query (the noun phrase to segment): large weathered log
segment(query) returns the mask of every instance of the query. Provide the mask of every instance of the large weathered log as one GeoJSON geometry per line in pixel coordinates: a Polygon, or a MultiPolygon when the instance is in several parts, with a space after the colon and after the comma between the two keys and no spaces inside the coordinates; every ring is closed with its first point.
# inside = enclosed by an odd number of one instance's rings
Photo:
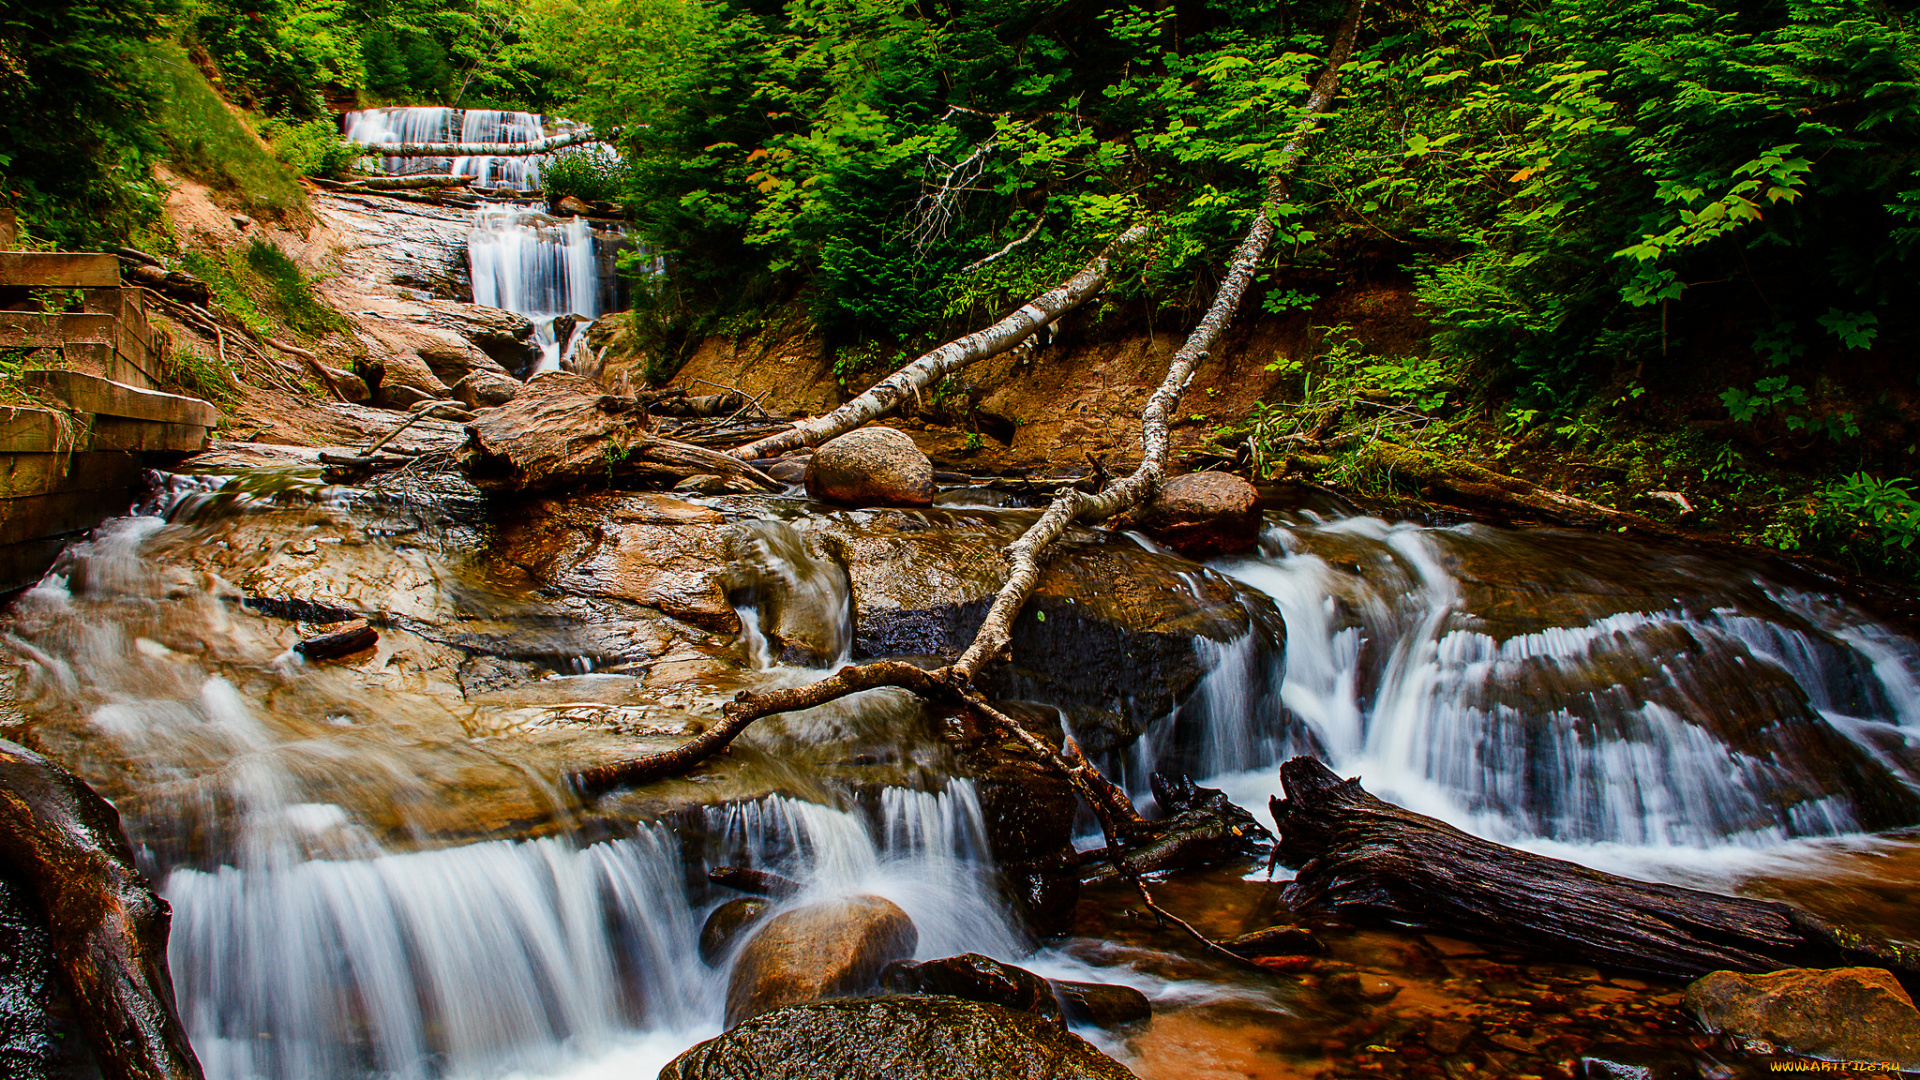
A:
{"type": "Polygon", "coordinates": [[[78,1019],[107,1080],[188,1080],[202,1075],[176,1010],[165,956],[171,910],[138,869],[113,807],[57,764],[15,743],[0,740],[0,856],[30,885],[46,919],[54,956],[78,1002],[78,1019]]]}
{"type": "Polygon", "coordinates": [[[500,156],[525,156],[544,153],[594,140],[590,129],[578,129],[526,143],[427,143],[359,144],[359,149],[367,155],[390,158],[500,156]]]}
{"type": "Polygon", "coordinates": [[[832,412],[804,420],[789,429],[731,450],[740,461],[777,456],[803,447],[816,446],[892,412],[907,400],[914,400],[941,378],[973,363],[1008,351],[1082,304],[1105,288],[1114,258],[1146,238],[1150,230],[1142,224],[1125,229],[1102,253],[1065,281],[993,325],[947,343],[923,355],[832,412]]]}
{"type": "Polygon", "coordinates": [[[1286,762],[1280,770],[1287,798],[1271,800],[1271,811],[1281,835],[1274,858],[1299,870],[1285,897],[1295,913],[1339,915],[1442,927],[1453,933],[1497,941],[1507,948],[1675,979],[1693,979],[1713,971],[1764,972],[1793,967],[1874,966],[1889,968],[1910,984],[1920,978],[1920,953],[1835,926],[1789,905],[1632,880],[1567,862],[1504,847],[1382,801],[1309,757],[1286,762]]]}
{"type": "Polygon", "coordinates": [[[743,490],[779,490],[782,486],[745,462],[706,448],[681,443],[653,434],[647,412],[632,399],[606,395],[593,381],[569,372],[551,371],[537,374],[505,405],[480,411],[468,427],[468,440],[461,452],[461,466],[477,485],[490,490],[529,491],[569,488],[624,479],[669,480],[697,474],[721,475],[743,490]]]}

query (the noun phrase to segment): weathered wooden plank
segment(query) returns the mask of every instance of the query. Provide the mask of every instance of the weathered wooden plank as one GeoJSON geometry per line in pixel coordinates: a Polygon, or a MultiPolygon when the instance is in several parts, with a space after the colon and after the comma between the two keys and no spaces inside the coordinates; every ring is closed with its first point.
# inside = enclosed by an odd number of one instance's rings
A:
{"type": "Polygon", "coordinates": [[[88,450],[90,437],[86,417],[72,422],[62,414],[50,409],[25,406],[0,406],[0,452],[67,452],[88,450]]]}
{"type": "Polygon", "coordinates": [[[0,284],[58,287],[114,287],[120,284],[118,260],[109,253],[89,253],[0,251],[0,284]]]}
{"type": "Polygon", "coordinates": [[[22,380],[42,386],[65,401],[77,411],[94,413],[101,417],[117,417],[210,427],[218,422],[219,412],[213,405],[199,399],[139,388],[81,372],[54,370],[31,370],[22,373],[22,380]]]}
{"type": "Polygon", "coordinates": [[[100,343],[83,342],[68,344],[61,349],[58,358],[47,357],[43,360],[29,359],[27,370],[62,370],[82,373],[141,389],[152,389],[156,380],[135,361],[111,346],[100,343]],[[35,363],[44,364],[36,368],[35,363]]]}
{"type": "Polygon", "coordinates": [[[59,491],[93,491],[129,489],[140,480],[141,464],[132,454],[120,452],[83,452],[70,454],[52,453],[26,453],[0,454],[0,500],[50,494],[59,491]]]}
{"type": "Polygon", "coordinates": [[[98,451],[118,451],[195,453],[205,448],[208,438],[208,428],[202,425],[162,423],[154,421],[104,416],[94,418],[87,448],[98,451]]]}
{"type": "Polygon", "coordinates": [[[132,485],[123,488],[86,491],[66,491],[20,498],[0,499],[0,544],[10,544],[85,530],[110,516],[126,513],[132,502],[132,485]]]}

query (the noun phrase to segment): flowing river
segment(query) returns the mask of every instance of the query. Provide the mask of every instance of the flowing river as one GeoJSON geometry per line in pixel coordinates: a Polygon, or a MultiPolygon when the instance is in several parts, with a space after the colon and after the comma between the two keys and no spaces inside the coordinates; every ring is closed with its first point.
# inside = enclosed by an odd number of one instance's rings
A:
{"type": "MultiPolygon", "coordinates": [[[[1145,1077],[1678,1077],[1729,1078],[1740,1069],[1685,1030],[1669,988],[1408,931],[1364,930],[1338,939],[1321,969],[1260,975],[1220,966],[1134,912],[1119,886],[1089,886],[1061,934],[1041,938],[1001,884],[989,784],[934,710],[893,689],[759,722],[723,757],[687,776],[583,801],[561,780],[567,771],[683,743],[741,689],[799,685],[868,657],[934,658],[963,647],[1001,576],[994,553],[1035,519],[987,488],[949,490],[932,510],[843,510],[789,496],[668,498],[612,493],[491,502],[457,478],[395,476],[367,489],[324,485],[315,465],[156,473],[144,504],[77,545],[3,616],[16,706],[7,734],[45,750],[115,802],[144,867],[174,907],[171,968],[192,1045],[215,1080],[649,1077],[679,1051],[721,1030],[732,952],[705,962],[696,946],[705,917],[734,894],[707,881],[717,865],[771,869],[800,883],[788,906],[865,893],[892,899],[918,926],[920,959],[980,951],[1054,977],[1127,984],[1152,997],[1157,1015],[1143,1029],[1081,1032],[1145,1077]],[[377,648],[339,663],[307,663],[291,647],[316,628],[357,616],[380,626],[377,648]],[[1400,989],[1388,1005],[1359,1007],[1325,992],[1332,969],[1390,977],[1400,989]]],[[[1203,566],[1106,530],[1071,532],[985,689],[1039,730],[1072,735],[1151,812],[1155,770],[1197,777],[1264,819],[1284,759],[1312,753],[1381,796],[1488,838],[1634,876],[1781,898],[1912,941],[1920,849],[1901,831],[1920,822],[1920,641],[1786,564],[1593,534],[1385,520],[1303,493],[1273,492],[1260,552],[1203,566]]],[[[514,198],[539,186],[538,158],[390,161],[392,167],[472,175],[506,194],[463,226],[474,299],[534,318],[545,369],[560,361],[556,319],[616,309],[608,266],[618,236],[514,198]]],[[[1161,901],[1219,937],[1287,920],[1263,867],[1233,866],[1156,884],[1161,901]]],[[[366,142],[530,141],[551,127],[531,114],[399,108],[353,115],[348,135],[366,142]]],[[[1090,817],[1076,824],[1081,848],[1099,842],[1090,817]]]]}
{"type": "MultiPolygon", "coordinates": [[[[977,787],[914,698],[885,689],[755,726],[728,757],[695,775],[581,803],[558,779],[565,768],[677,744],[737,689],[815,680],[849,659],[950,649],[959,613],[994,585],[993,551],[1034,517],[961,489],[930,511],[844,511],[789,497],[580,496],[504,507],[449,479],[342,489],[298,468],[156,477],[149,503],[79,544],[5,618],[19,711],[12,733],[44,748],[116,802],[142,861],[175,909],[170,957],[182,1013],[209,1077],[640,1077],[720,1027],[729,959],[708,967],[694,948],[705,915],[728,897],[703,871],[724,864],[777,869],[804,886],[788,904],[862,893],[892,898],[920,927],[919,958],[981,951],[1053,976],[1133,984],[1160,1010],[1144,1033],[1087,1035],[1146,1076],[1312,1076],[1379,1034],[1331,1038],[1324,1008],[1303,985],[1214,967],[1125,915],[1126,893],[1089,891],[1067,936],[1037,943],[997,889],[977,787]],[[308,627],[357,613],[384,624],[376,651],[341,664],[309,664],[289,649],[308,627]]],[[[1387,521],[1331,507],[1274,504],[1260,554],[1201,567],[1110,532],[1072,534],[994,692],[1075,732],[1144,802],[1151,769],[1186,770],[1264,817],[1280,759],[1313,752],[1379,794],[1487,837],[1630,874],[1792,898],[1912,939],[1917,927],[1896,881],[1915,850],[1891,832],[1920,820],[1920,643],[1864,609],[1776,566],[1602,535],[1387,521]]],[[[1222,933],[1271,922],[1278,886],[1247,866],[1166,883],[1162,900],[1222,933]]],[[[1471,997],[1414,955],[1423,938],[1368,931],[1343,949],[1414,988],[1399,1004],[1443,1013],[1471,997]]],[[[1535,965],[1524,978],[1610,989],[1597,975],[1535,965]]]]}

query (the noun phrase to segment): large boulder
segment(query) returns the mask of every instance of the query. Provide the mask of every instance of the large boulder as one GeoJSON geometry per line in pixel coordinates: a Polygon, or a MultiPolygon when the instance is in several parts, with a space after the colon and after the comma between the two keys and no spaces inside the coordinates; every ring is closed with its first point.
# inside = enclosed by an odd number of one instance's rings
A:
{"type": "Polygon", "coordinates": [[[1163,482],[1147,504],[1136,509],[1115,524],[1138,528],[1159,542],[1189,558],[1202,559],[1248,551],[1257,545],[1261,524],[1257,489],[1244,478],[1219,471],[1184,474],[1163,482]]]}
{"type": "Polygon", "coordinates": [[[698,944],[698,950],[702,960],[710,966],[716,966],[726,957],[739,937],[761,919],[774,906],[771,901],[757,897],[738,897],[723,904],[712,912],[703,925],[698,944]]]}
{"type": "Polygon", "coordinates": [[[528,374],[540,355],[534,323],[524,315],[489,306],[437,300],[421,301],[428,311],[421,321],[453,332],[478,349],[485,357],[487,366],[520,376],[528,374]]]}
{"type": "Polygon", "coordinates": [[[1887,970],[1878,968],[1844,968],[1827,970],[1791,969],[1760,975],[1723,971],[1710,973],[1688,987],[1683,1002],[1705,1028],[1746,1039],[1761,1040],[1804,1055],[1831,1060],[1893,1062],[1902,1071],[1920,1071],[1920,1014],[1908,993],[1887,970]]]}
{"type": "Polygon", "coordinates": [[[1063,1025],[1061,1004],[1049,982],[1037,974],[977,953],[968,953],[924,962],[896,961],[883,970],[880,979],[881,986],[894,992],[955,997],[998,1005],[1016,1011],[1029,1013],[1063,1025]]]}
{"type": "Polygon", "coordinates": [[[881,505],[906,506],[930,506],[933,495],[933,469],[930,461],[907,434],[891,428],[871,427],[850,432],[820,446],[810,460],[806,475],[807,490],[813,498],[858,507],[881,505]]]}
{"type": "Polygon", "coordinates": [[[789,910],[766,921],[743,948],[733,971],[727,994],[726,1023],[730,1026],[762,1014],[827,998],[862,993],[876,988],[879,974],[890,962],[910,957],[918,941],[918,930],[908,915],[894,903],[876,896],[858,896],[789,910]]]}
{"type": "Polygon", "coordinates": [[[1037,1080],[1132,1080],[1133,1073],[1077,1036],[1040,1017],[994,1005],[948,997],[912,996],[836,1000],[787,1009],[752,1019],[683,1053],[660,1072],[660,1080],[889,1080],[951,1080],[956,1077],[1037,1080]]]}

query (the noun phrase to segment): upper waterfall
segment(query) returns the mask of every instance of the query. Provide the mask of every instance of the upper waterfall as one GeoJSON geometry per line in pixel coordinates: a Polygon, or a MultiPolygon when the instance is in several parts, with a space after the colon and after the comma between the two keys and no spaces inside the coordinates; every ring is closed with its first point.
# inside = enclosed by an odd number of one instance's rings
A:
{"type": "MultiPolygon", "coordinates": [[[[358,110],[345,114],[342,122],[347,140],[370,145],[408,143],[530,143],[574,125],[535,113],[513,111],[425,106],[358,110]]],[[[531,191],[539,189],[544,155],[493,155],[450,158],[384,158],[382,167],[391,174],[441,174],[475,177],[479,186],[531,191]]]]}

